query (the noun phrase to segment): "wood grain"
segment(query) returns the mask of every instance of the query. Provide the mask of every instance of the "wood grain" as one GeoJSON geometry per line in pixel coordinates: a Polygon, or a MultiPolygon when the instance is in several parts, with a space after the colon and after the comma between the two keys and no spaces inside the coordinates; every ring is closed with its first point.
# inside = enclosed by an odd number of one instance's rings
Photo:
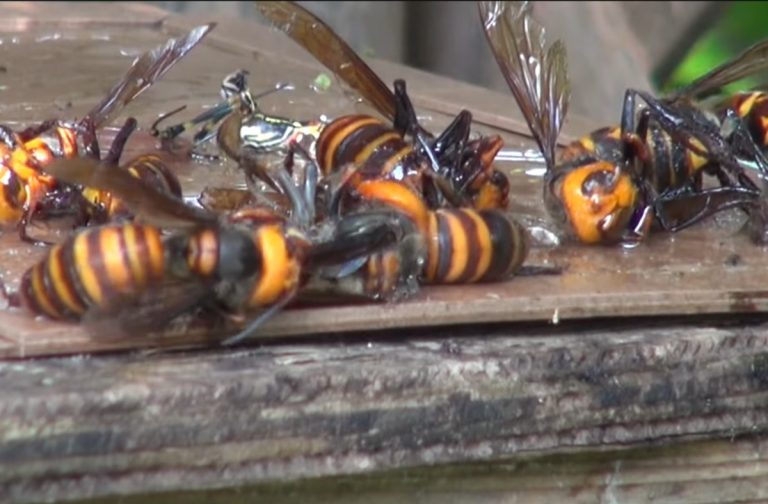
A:
{"type": "MultiPolygon", "coordinates": [[[[195,492],[174,492],[122,497],[121,504],[143,503],[150,497],[155,504],[182,502],[190,504],[245,504],[257,500],[280,504],[312,502],[320,504],[333,503],[347,504],[358,503],[394,504],[416,499],[419,503],[488,504],[518,502],[547,504],[553,502],[586,503],[603,502],[648,502],[661,500],[671,504],[760,502],[768,497],[765,488],[767,444],[761,436],[748,436],[719,441],[680,443],[666,446],[544,456],[521,456],[491,463],[456,464],[395,470],[377,474],[321,478],[294,482],[262,484],[245,487],[195,492]]],[[[88,500],[89,504],[113,502],[107,499],[88,500]]]]}
{"type": "MultiPolygon", "coordinates": [[[[721,502],[765,498],[766,444],[759,436],[768,430],[768,342],[765,250],[750,246],[739,231],[740,218],[733,215],[674,237],[662,236],[635,250],[575,247],[535,248],[530,265],[562,266],[562,275],[516,278],[507,283],[472,287],[427,289],[405,304],[328,307],[287,311],[269,323],[254,349],[160,352],[149,347],[211,345],[211,333],[189,332],[159,340],[94,338],[83,329],[37,321],[19,311],[7,310],[0,315],[0,381],[0,501],[18,503],[123,497],[128,502],[146,502],[148,492],[154,502],[250,502],[260,498],[275,502],[400,502],[415,495],[421,502],[582,502],[662,499],[666,502],[721,502]]],[[[236,65],[250,67],[257,87],[285,77],[307,84],[321,69],[276,34],[244,22],[223,23],[195,60],[182,62],[168,79],[130,106],[143,125],[158,112],[188,102],[198,107],[216,100],[219,79],[236,65]]],[[[83,93],[67,110],[77,116],[123,66],[109,58],[87,60],[96,76],[74,85],[65,59],[26,50],[30,69],[42,57],[61,78],[38,81],[33,101],[9,64],[4,107],[24,102],[32,106],[2,109],[14,121],[37,120],[72,86],[83,93]]],[[[510,143],[531,146],[512,133],[515,113],[500,108],[495,94],[376,61],[385,77],[406,76],[419,104],[431,103],[432,126],[445,125],[459,104],[478,105],[478,113],[510,143]]],[[[155,9],[120,38],[134,51],[206,19],[159,15],[155,9]]],[[[513,210],[530,224],[544,225],[535,176],[523,176],[535,163],[506,166],[516,177],[513,210]]],[[[326,111],[349,110],[349,101],[297,92],[292,103],[265,101],[267,111],[313,112],[307,100],[326,111]]],[[[0,261],[10,283],[42,250],[13,248],[8,234],[3,234],[0,261]]],[[[193,191],[230,173],[187,164],[178,167],[193,191]]],[[[124,5],[99,4],[105,20],[122,16],[124,5]]],[[[23,3],[0,5],[0,12],[20,12],[37,6],[23,3]]],[[[86,25],[70,25],[82,36],[86,25]]]]}
{"type": "MultiPolygon", "coordinates": [[[[632,328],[613,326],[597,330],[582,326],[565,329],[486,327],[434,336],[399,330],[397,340],[365,338],[358,343],[267,346],[252,351],[120,356],[93,359],[63,358],[0,364],[0,380],[14,385],[0,390],[0,500],[30,503],[52,497],[67,499],[156,491],[208,489],[343,474],[363,474],[444,463],[501,460],[509,456],[538,455],[734,436],[762,431],[768,427],[768,333],[762,324],[740,327],[670,324],[664,327],[644,326],[639,322],[632,328]]],[[[703,480],[707,467],[689,470],[691,479],[703,480]]],[[[648,481],[659,481],[664,469],[648,469],[648,481]]]]}
{"type": "MultiPolygon", "coordinates": [[[[716,313],[751,313],[768,309],[764,277],[754,272],[767,270],[764,250],[753,246],[738,231],[741,220],[737,217],[686,231],[672,238],[661,235],[633,251],[609,247],[586,247],[565,242],[560,248],[536,247],[528,261],[529,266],[562,267],[562,275],[524,276],[500,283],[462,287],[430,287],[408,302],[382,305],[331,306],[286,311],[265,324],[258,337],[318,335],[365,330],[388,330],[410,326],[431,327],[459,324],[536,321],[544,322],[602,317],[716,313]]],[[[322,112],[331,115],[350,112],[354,107],[338,85],[323,96],[310,90],[308,85],[323,68],[287,37],[256,23],[228,21],[220,23],[203,45],[127,108],[145,127],[160,111],[186,104],[199,109],[217,99],[219,79],[237,67],[250,68],[254,89],[265,89],[284,78],[298,84],[288,100],[275,96],[262,104],[265,111],[303,118],[322,112]]],[[[134,337],[122,340],[89,328],[34,320],[18,310],[0,310],[0,357],[11,358],[139,348],[210,344],[222,335],[185,329],[159,338],[134,337]]],[[[501,134],[510,149],[531,150],[534,144],[519,134],[521,121],[508,108],[500,109],[494,93],[389,63],[372,62],[386,81],[405,76],[419,105],[428,109],[426,123],[436,131],[445,126],[460,107],[468,107],[475,112],[480,132],[501,134]]],[[[111,58],[89,59],[94,78],[64,72],[76,62],[66,59],[80,53],[63,49],[58,63],[62,78],[56,81],[44,80],[37,86],[34,106],[9,111],[22,117],[39,120],[49,116],[48,107],[60,100],[62,90],[79,89],[80,99],[73,99],[69,115],[88,108],[124,68],[125,62],[111,58]]],[[[531,228],[557,231],[543,209],[540,194],[541,179],[527,171],[542,167],[540,159],[498,164],[510,174],[512,211],[531,228]]],[[[145,18],[159,23],[115,31],[111,44],[101,40],[99,51],[120,53],[121,44],[132,48],[151,47],[171,34],[178,34],[211,19],[161,15],[162,11],[152,8],[145,18]]],[[[0,237],[5,284],[15,288],[24,269],[43,254],[42,248],[20,245],[12,233],[0,237]]],[[[220,167],[180,161],[175,165],[190,196],[208,185],[232,184],[232,173],[220,167]]],[[[8,102],[30,100],[23,74],[12,67],[6,77],[8,102]]],[[[28,61],[49,61],[49,48],[20,47],[28,61]]],[[[146,134],[134,137],[134,153],[154,146],[146,134]]],[[[69,38],[88,37],[88,24],[86,30],[65,32],[69,38]]]]}

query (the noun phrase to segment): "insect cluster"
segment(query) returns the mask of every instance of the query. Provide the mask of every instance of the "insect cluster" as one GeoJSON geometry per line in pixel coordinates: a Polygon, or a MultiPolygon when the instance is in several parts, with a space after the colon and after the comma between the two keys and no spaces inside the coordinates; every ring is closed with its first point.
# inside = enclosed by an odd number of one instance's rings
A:
{"type": "Polygon", "coordinates": [[[619,125],[601,128],[566,146],[558,156],[557,139],[567,111],[569,97],[565,46],[559,41],[546,48],[543,29],[531,16],[531,5],[526,2],[478,2],[479,13],[490,46],[514,97],[546,161],[543,200],[551,216],[559,222],[566,233],[581,243],[636,245],[647,237],[651,230],[680,231],[726,209],[740,208],[749,214],[755,240],[763,241],[765,156],[765,92],[752,92],[727,98],[719,105],[707,109],[695,100],[717,93],[725,86],[767,67],[768,41],[761,42],[670,96],[659,98],[648,93],[631,89],[626,91],[619,125]],[[718,181],[714,187],[704,187],[703,177],[706,173],[718,181]],[[638,110],[638,101],[646,105],[638,110]]]}
{"type": "MultiPolygon", "coordinates": [[[[183,200],[181,182],[155,151],[121,163],[122,150],[138,124],[128,117],[107,152],[101,154],[96,131],[197,46],[216,25],[203,25],[141,56],[101,102],[78,121],[51,120],[19,132],[0,126],[0,222],[17,228],[21,239],[48,248],[45,256],[23,274],[18,291],[7,294],[12,304],[54,320],[111,320],[126,328],[160,328],[180,316],[196,315],[206,320],[237,321],[239,329],[223,343],[235,344],[253,335],[268,317],[307,294],[320,293],[327,299],[397,300],[411,295],[422,285],[506,281],[523,270],[532,240],[525,226],[509,212],[510,179],[493,164],[503,144],[501,137],[472,134],[472,113],[464,109],[439,135],[426,130],[419,121],[403,80],[396,80],[392,89],[326,24],[293,2],[259,2],[257,10],[365,98],[385,118],[351,113],[328,121],[291,119],[263,114],[247,84],[247,71],[239,70],[223,79],[220,103],[188,121],[160,130],[159,123],[179,110],[164,115],[150,128],[164,149],[171,148],[178,137],[194,129],[194,146],[214,139],[220,154],[236,162],[248,190],[208,188],[194,207],[183,200]],[[29,236],[29,222],[64,215],[74,218],[75,232],[55,245],[29,236]]],[[[564,231],[582,244],[638,244],[655,228],[677,232],[727,208],[741,208],[749,215],[755,241],[765,240],[766,209],[762,180],[768,165],[763,157],[765,94],[743,93],[711,111],[693,101],[765,66],[766,42],[715,70],[673,96],[661,98],[628,89],[619,127],[601,128],[557,153],[557,138],[569,104],[564,46],[558,42],[546,49],[543,29],[532,19],[529,3],[478,2],[480,18],[495,56],[547,164],[542,202],[564,231]],[[715,176],[717,187],[702,187],[704,174],[715,176]]]]}

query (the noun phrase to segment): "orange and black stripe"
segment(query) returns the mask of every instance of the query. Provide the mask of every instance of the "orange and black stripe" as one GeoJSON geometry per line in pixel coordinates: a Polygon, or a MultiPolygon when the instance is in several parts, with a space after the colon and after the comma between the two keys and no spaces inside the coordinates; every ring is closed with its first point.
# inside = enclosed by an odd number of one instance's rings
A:
{"type": "Polygon", "coordinates": [[[253,245],[260,260],[258,267],[258,274],[254,276],[254,280],[247,296],[247,308],[256,308],[269,306],[294,293],[299,287],[302,268],[302,255],[286,232],[284,227],[280,225],[265,225],[257,227],[252,235],[253,245]]]}
{"type": "Polygon", "coordinates": [[[150,185],[167,194],[180,198],[182,197],[182,189],[179,181],[177,177],[167,164],[163,162],[159,156],[152,154],[146,154],[138,157],[126,164],[126,168],[133,176],[146,182],[150,185]]]}
{"type": "MultiPolygon", "coordinates": [[[[642,176],[651,183],[659,194],[671,189],[676,189],[692,183],[708,165],[708,160],[675,141],[656,122],[650,122],[644,138],[637,137],[637,141],[643,143],[649,158],[643,163],[642,176]]],[[[581,168],[579,161],[589,158],[587,165],[591,165],[593,160],[602,160],[619,162],[623,159],[625,146],[620,137],[620,128],[613,126],[599,129],[569,144],[564,150],[560,161],[561,165],[569,166],[569,170],[581,168]]],[[[703,152],[705,147],[698,142],[698,146],[703,152]]]]}
{"type": "MultiPolygon", "coordinates": [[[[163,193],[181,199],[183,195],[180,183],[175,174],[159,156],[151,154],[145,154],[134,159],[119,169],[125,169],[133,176],[143,181],[163,193]]],[[[126,216],[130,214],[129,210],[121,200],[107,191],[85,187],[83,191],[83,195],[87,201],[104,211],[106,217],[111,218],[126,216]]]]}
{"type": "MultiPolygon", "coordinates": [[[[674,141],[671,136],[658,125],[654,123],[649,126],[645,139],[651,159],[646,163],[649,167],[645,170],[646,176],[659,194],[671,189],[677,189],[688,185],[699,186],[701,174],[710,164],[708,159],[685,147],[678,142],[674,141]]],[[[693,137],[691,141],[702,151],[706,151],[704,145],[693,137]]]]}
{"type": "Polygon", "coordinates": [[[401,256],[398,250],[393,250],[372,254],[368,259],[365,265],[363,284],[364,294],[371,299],[388,298],[399,288],[400,280],[403,270],[407,268],[401,261],[401,256]]]}
{"type": "Polygon", "coordinates": [[[31,139],[23,143],[23,150],[29,153],[32,158],[41,166],[51,163],[57,157],[73,158],[78,155],[79,151],[78,146],[78,136],[73,129],[62,127],[56,127],[51,134],[42,135],[31,139]]]}
{"type": "MultiPolygon", "coordinates": [[[[712,166],[708,158],[675,140],[651,117],[643,117],[644,125],[640,134],[631,132],[622,140],[619,126],[602,128],[573,142],[565,148],[558,164],[548,175],[548,189],[545,193],[545,202],[551,214],[567,222],[572,233],[583,243],[608,243],[621,240],[639,205],[643,203],[644,192],[639,184],[646,183],[651,186],[656,194],[683,188],[700,189],[704,171],[712,166]],[[621,169],[625,164],[625,149],[629,146],[634,152],[632,161],[638,163],[639,169],[621,169]]],[[[699,151],[706,152],[704,145],[693,137],[692,139],[699,151]]]]}
{"type": "Polygon", "coordinates": [[[219,229],[207,228],[209,229],[202,229],[188,236],[185,254],[187,269],[200,278],[213,278],[218,274],[221,263],[221,256],[220,251],[223,241],[219,229]]]}
{"type": "Polygon", "coordinates": [[[302,233],[293,233],[280,224],[259,225],[249,230],[231,227],[204,228],[163,237],[161,229],[151,226],[128,223],[119,226],[115,225],[86,229],[61,244],[55,245],[43,259],[24,273],[19,291],[21,304],[33,313],[57,320],[80,320],[88,312],[118,307],[119,303],[133,299],[168,281],[192,281],[210,286],[212,296],[232,310],[239,312],[270,306],[294,294],[300,286],[304,252],[310,243],[302,233]],[[220,293],[214,289],[221,282],[227,283],[220,293]],[[241,287],[231,288],[235,283],[241,287]]]}
{"type": "Polygon", "coordinates": [[[440,209],[431,213],[427,260],[424,275],[425,282],[435,284],[470,283],[503,280],[519,270],[527,256],[529,249],[529,239],[525,228],[503,211],[491,209],[478,211],[470,208],[440,209]]]}
{"type": "Polygon", "coordinates": [[[74,130],[63,127],[57,127],[51,133],[38,136],[23,142],[14,134],[17,143],[14,147],[5,143],[0,144],[0,224],[16,224],[22,219],[27,205],[39,201],[46,192],[53,189],[56,184],[54,179],[40,170],[57,157],[73,157],[78,155],[78,136],[74,130]]]}
{"type": "Polygon", "coordinates": [[[419,231],[424,235],[428,235],[429,210],[421,196],[406,183],[394,180],[370,180],[359,183],[355,188],[356,194],[365,201],[374,201],[387,207],[393,208],[404,214],[411,219],[419,231]]]}
{"type": "MultiPolygon", "coordinates": [[[[408,180],[420,191],[424,190],[423,174],[431,168],[431,163],[394,129],[382,120],[366,115],[346,115],[338,118],[323,128],[316,143],[317,160],[322,172],[327,175],[350,164],[356,167],[359,177],[363,179],[381,179],[408,180]]],[[[504,144],[500,136],[493,136],[474,140],[468,144],[463,152],[458,172],[439,173],[449,179],[454,192],[469,196],[468,202],[476,208],[504,208],[508,205],[509,183],[507,176],[493,167],[493,161],[504,144]]],[[[450,170],[447,165],[437,170],[450,170]]]]}
{"type": "Polygon", "coordinates": [[[316,142],[316,154],[321,171],[326,175],[350,163],[358,166],[366,178],[382,178],[391,176],[400,179],[410,175],[418,168],[420,162],[412,146],[390,126],[379,119],[364,115],[346,115],[338,118],[324,127],[316,142]]]}
{"type": "MultiPolygon", "coordinates": [[[[444,284],[451,283],[469,283],[502,280],[517,271],[522,265],[529,251],[529,238],[525,228],[505,212],[497,209],[477,210],[470,208],[445,208],[430,212],[420,197],[405,184],[397,181],[367,181],[355,187],[363,200],[376,202],[394,209],[407,216],[423,236],[426,246],[426,261],[422,274],[423,279],[428,283],[444,284]]],[[[375,264],[377,271],[392,272],[392,268],[380,268],[375,264]]]]}
{"type": "Polygon", "coordinates": [[[151,285],[162,280],[165,272],[165,250],[160,230],[152,226],[127,225],[88,229],[53,247],[42,260],[25,272],[21,280],[20,293],[22,304],[34,313],[57,319],[79,320],[90,309],[102,309],[125,297],[138,294],[151,285]]]}
{"type": "Polygon", "coordinates": [[[606,157],[611,158],[615,155],[622,153],[623,146],[620,139],[620,127],[605,127],[599,129],[572,142],[563,149],[560,159],[560,163],[566,163],[588,157],[596,157],[603,160],[606,157]]]}

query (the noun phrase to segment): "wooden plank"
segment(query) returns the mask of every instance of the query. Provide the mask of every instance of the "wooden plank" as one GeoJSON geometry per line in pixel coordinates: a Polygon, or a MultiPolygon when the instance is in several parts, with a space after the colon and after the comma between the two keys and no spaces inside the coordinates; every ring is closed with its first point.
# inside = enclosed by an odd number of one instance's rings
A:
{"type": "MultiPolygon", "coordinates": [[[[394,504],[411,501],[416,496],[421,504],[443,503],[464,504],[522,502],[533,504],[559,502],[579,503],[610,502],[648,502],[660,500],[672,504],[712,504],[758,502],[767,498],[764,482],[768,471],[766,460],[768,445],[760,436],[719,441],[683,443],[668,446],[550,456],[518,456],[513,459],[490,463],[458,464],[396,470],[363,476],[317,478],[294,482],[264,484],[236,488],[193,492],[187,491],[121,497],[121,504],[143,503],[150,499],[157,503],[184,502],[188,504],[243,504],[259,501],[281,504],[311,502],[319,504],[344,504],[361,503],[394,504]]],[[[88,500],[88,504],[113,502],[109,498],[88,500]]]]}
{"type": "MultiPolygon", "coordinates": [[[[4,502],[36,502],[162,491],[214,489],[333,475],[359,475],[453,462],[496,461],[511,457],[557,454],[703,439],[729,439],[768,428],[768,333],[760,320],[738,326],[661,322],[654,326],[634,320],[632,329],[616,325],[558,328],[487,327],[428,336],[408,329],[388,338],[364,337],[357,342],[263,346],[258,350],[177,354],[105,356],[97,359],[63,358],[0,363],[0,377],[13,386],[0,388],[0,499],[4,502]]],[[[629,498],[666,481],[686,497],[686,484],[698,483],[700,496],[715,465],[713,458],[699,466],[666,470],[690,458],[667,457],[663,464],[650,465],[622,480],[620,454],[607,460],[629,498]]],[[[720,473],[754,478],[765,470],[765,449],[751,453],[758,467],[743,460],[744,453],[714,452],[724,467],[720,473]]],[[[551,490],[539,477],[523,489],[551,490]]],[[[580,466],[564,463],[565,485],[580,466]]]]}
{"type": "MultiPolygon", "coordinates": [[[[570,453],[701,439],[728,439],[767,429],[766,362],[768,339],[763,317],[703,321],[701,313],[765,311],[764,253],[736,233],[738,218],[726,220],[633,250],[572,247],[535,249],[531,264],[557,264],[568,268],[561,277],[522,277],[496,286],[427,289],[411,302],[386,306],[344,307],[287,312],[274,320],[264,336],[303,333],[289,345],[273,341],[254,350],[35,359],[0,363],[0,419],[0,501],[9,502],[59,501],[165,491],[227,489],[225,499],[246,485],[263,484],[276,493],[290,493],[296,479],[339,475],[356,476],[454,462],[509,460],[523,471],[488,495],[488,480],[469,478],[476,496],[508,500],[517,496],[552,501],[566,493],[571,500],[659,497],[700,502],[758,498],[766,459],[763,445],[717,443],[699,451],[671,449],[645,461],[615,453],[598,458],[569,457],[570,453]],[[631,319],[600,326],[596,316],[692,313],[698,317],[680,321],[631,319]],[[530,459],[547,454],[563,459],[561,477],[553,477],[551,459],[530,459]],[[556,326],[499,323],[528,318],[556,326]],[[431,329],[402,328],[399,324],[441,326],[431,329]],[[729,492],[728,477],[745,483],[729,492]],[[326,332],[322,340],[305,332],[326,332]],[[582,325],[568,319],[589,318],[582,325]]],[[[57,110],[56,98],[73,101],[65,110],[75,115],[92,103],[135,51],[150,46],[193,20],[174,18],[166,24],[131,28],[97,50],[63,30],[62,53],[17,49],[31,68],[44,67],[58,76],[28,88],[13,66],[9,69],[2,113],[20,123],[57,110]],[[98,78],[68,72],[67,52],[97,51],[88,61],[98,78]]],[[[226,30],[227,36],[211,39],[195,59],[182,62],[165,81],[130,106],[144,124],[159,111],[187,102],[199,107],[215,98],[220,76],[236,67],[251,67],[256,84],[266,86],[286,76],[306,85],[319,68],[270,53],[226,39],[237,32],[226,30]]],[[[42,323],[8,310],[1,317],[3,356],[50,355],[165,345],[170,342],[93,340],[69,326],[42,323]]],[[[515,175],[514,211],[532,223],[545,224],[537,192],[539,179],[525,173],[533,164],[506,166],[515,175]]],[[[465,466],[422,479],[396,496],[404,497],[438,482],[437,499],[462,498],[457,473],[467,474],[465,466]]],[[[301,90],[291,95],[295,113],[349,109],[337,95],[317,96],[301,90]]],[[[42,250],[0,247],[3,277],[13,280],[42,250]]],[[[179,165],[190,191],[232,175],[206,166],[179,165]]],[[[205,343],[199,333],[175,339],[175,343],[205,343]]],[[[437,110],[429,124],[438,127],[451,117],[437,110]]],[[[285,104],[278,99],[265,102],[269,110],[284,110],[285,104]]],[[[138,136],[132,149],[146,149],[148,138],[138,136]]],[[[339,487],[331,485],[325,496],[338,495],[339,487]]],[[[425,76],[423,86],[442,84],[425,76]]],[[[13,235],[5,234],[2,245],[12,243],[13,235]]]]}
{"type": "MultiPolygon", "coordinates": [[[[535,251],[531,264],[559,265],[567,269],[559,276],[519,277],[503,283],[454,287],[428,287],[412,299],[397,303],[288,309],[267,322],[259,333],[259,338],[316,335],[413,327],[431,327],[481,323],[534,321],[553,322],[600,317],[650,316],[719,313],[746,313],[765,312],[768,308],[764,281],[759,272],[763,270],[766,260],[764,250],[750,245],[744,237],[723,242],[716,249],[704,244],[715,243],[717,239],[711,231],[707,233],[690,232],[674,241],[661,238],[633,251],[605,248],[581,248],[535,251]],[[705,258],[694,254],[703,247],[709,252],[705,258]]],[[[170,332],[158,338],[112,339],[115,335],[92,333],[82,327],[34,320],[16,310],[0,313],[2,324],[0,331],[5,343],[0,349],[3,358],[160,346],[211,344],[220,334],[190,330],[170,332]]],[[[3,256],[14,249],[4,249],[3,256]]]]}
{"type": "MultiPolygon", "coordinates": [[[[677,235],[673,240],[663,235],[636,249],[590,248],[567,244],[556,249],[540,247],[533,250],[528,264],[563,267],[562,275],[521,277],[493,285],[429,288],[410,301],[386,305],[340,306],[286,311],[267,323],[259,335],[265,337],[346,332],[376,329],[485,322],[556,321],[594,317],[751,312],[767,310],[765,254],[737,232],[740,220],[733,216],[677,235]]],[[[272,96],[262,104],[266,111],[304,117],[322,112],[332,115],[350,111],[349,101],[337,87],[321,96],[308,88],[320,68],[286,37],[253,24],[233,22],[232,26],[222,23],[203,45],[125,110],[146,125],[160,112],[186,103],[199,109],[216,100],[220,77],[238,67],[250,68],[255,89],[265,89],[282,79],[291,79],[298,87],[286,97],[272,96]]],[[[36,36],[32,31],[19,44],[2,46],[10,66],[4,78],[4,101],[0,110],[11,124],[63,114],[57,103],[67,102],[66,114],[76,117],[99,98],[127,65],[132,55],[207,19],[171,17],[160,26],[113,28],[111,40],[92,44],[88,30],[62,30],[61,53],[52,61],[50,46],[36,51],[22,43],[36,36]],[[33,94],[27,82],[30,68],[43,68],[62,77],[36,81],[33,94]],[[81,63],[87,53],[90,72],[71,73],[74,56],[81,63]],[[24,72],[11,62],[25,60],[24,72]]],[[[24,313],[8,310],[0,312],[0,356],[10,358],[172,345],[209,343],[216,335],[192,331],[159,339],[127,339],[95,338],[83,328],[34,320],[24,313]]],[[[488,122],[505,122],[493,105],[494,94],[391,64],[377,64],[387,79],[403,75],[413,84],[412,89],[426,97],[430,88],[435,109],[424,122],[437,130],[449,122],[457,101],[488,112],[488,122]]],[[[542,165],[527,161],[498,164],[510,173],[512,184],[512,211],[533,228],[556,229],[543,210],[539,190],[540,178],[527,172],[542,165]]],[[[43,249],[19,245],[12,232],[0,238],[4,282],[15,288],[24,269],[43,254],[43,249]]],[[[232,185],[232,172],[217,166],[176,162],[176,167],[189,194],[197,193],[206,185],[232,185]]],[[[485,132],[500,132],[508,144],[524,150],[533,148],[531,141],[487,126],[485,132]]],[[[146,136],[137,135],[128,153],[151,149],[154,142],[146,136]]]]}

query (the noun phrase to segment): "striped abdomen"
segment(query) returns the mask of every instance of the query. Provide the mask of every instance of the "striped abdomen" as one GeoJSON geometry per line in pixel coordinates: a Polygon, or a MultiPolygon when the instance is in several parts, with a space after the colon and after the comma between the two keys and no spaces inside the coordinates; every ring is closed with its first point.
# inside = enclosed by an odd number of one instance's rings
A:
{"type": "MultiPolygon", "coordinates": [[[[657,193],[661,194],[667,191],[689,186],[696,187],[700,186],[701,173],[709,164],[708,159],[697,154],[675,141],[656,123],[652,121],[645,137],[645,143],[650,154],[650,161],[645,168],[644,177],[651,182],[657,193]]],[[[702,150],[706,150],[702,144],[698,143],[702,150]]],[[[698,142],[694,137],[691,142],[698,142]]]]}
{"type": "Polygon", "coordinates": [[[527,256],[529,248],[529,238],[525,228],[505,212],[493,209],[477,210],[470,208],[448,208],[429,211],[421,197],[407,185],[396,181],[377,181],[365,181],[355,188],[362,199],[392,208],[407,216],[421,234],[426,245],[426,260],[422,274],[423,279],[428,283],[467,283],[502,280],[518,270],[527,256]]]}
{"type": "Polygon", "coordinates": [[[150,286],[162,280],[165,272],[165,250],[159,229],[151,226],[128,225],[86,229],[66,241],[51,248],[43,259],[24,273],[19,290],[22,304],[34,313],[54,319],[79,320],[87,311],[104,309],[121,300],[141,293],[150,286]]]}
{"type": "Polygon", "coordinates": [[[325,175],[342,168],[345,164],[352,163],[359,168],[365,178],[390,178],[401,180],[410,175],[414,175],[419,169],[420,161],[412,146],[389,125],[374,117],[362,115],[347,115],[336,119],[323,128],[316,145],[316,154],[320,168],[325,175]]]}
{"type": "Polygon", "coordinates": [[[524,227],[505,212],[498,210],[476,210],[469,208],[457,208],[453,209],[439,209],[430,213],[429,230],[426,238],[428,253],[423,275],[426,282],[439,284],[468,283],[503,280],[519,270],[527,256],[529,249],[529,237],[524,227]]]}
{"type": "MultiPolygon", "coordinates": [[[[182,189],[179,180],[167,165],[158,156],[149,154],[137,157],[123,167],[115,169],[125,169],[133,176],[143,181],[163,193],[181,199],[182,195],[182,189]]],[[[112,218],[130,215],[130,211],[121,200],[107,191],[91,188],[84,188],[83,195],[86,199],[102,211],[106,217],[112,218]]]]}
{"type": "Polygon", "coordinates": [[[370,256],[363,267],[362,276],[362,285],[364,294],[371,299],[384,299],[391,298],[402,287],[403,283],[404,272],[410,269],[408,264],[403,264],[403,259],[411,259],[403,257],[400,250],[395,249],[376,253],[370,256]]]}
{"type": "MultiPolygon", "coordinates": [[[[644,138],[639,136],[637,141],[643,144],[648,153],[649,158],[642,168],[642,177],[648,180],[659,193],[672,189],[676,189],[695,182],[699,174],[708,164],[707,159],[698,155],[675,141],[654,121],[650,121],[644,138]]],[[[620,127],[606,127],[595,131],[584,137],[569,144],[564,150],[560,160],[560,164],[570,164],[572,169],[577,169],[580,165],[576,162],[581,159],[590,159],[586,164],[590,164],[595,160],[621,164],[624,156],[624,143],[620,140],[620,127]]]]}

